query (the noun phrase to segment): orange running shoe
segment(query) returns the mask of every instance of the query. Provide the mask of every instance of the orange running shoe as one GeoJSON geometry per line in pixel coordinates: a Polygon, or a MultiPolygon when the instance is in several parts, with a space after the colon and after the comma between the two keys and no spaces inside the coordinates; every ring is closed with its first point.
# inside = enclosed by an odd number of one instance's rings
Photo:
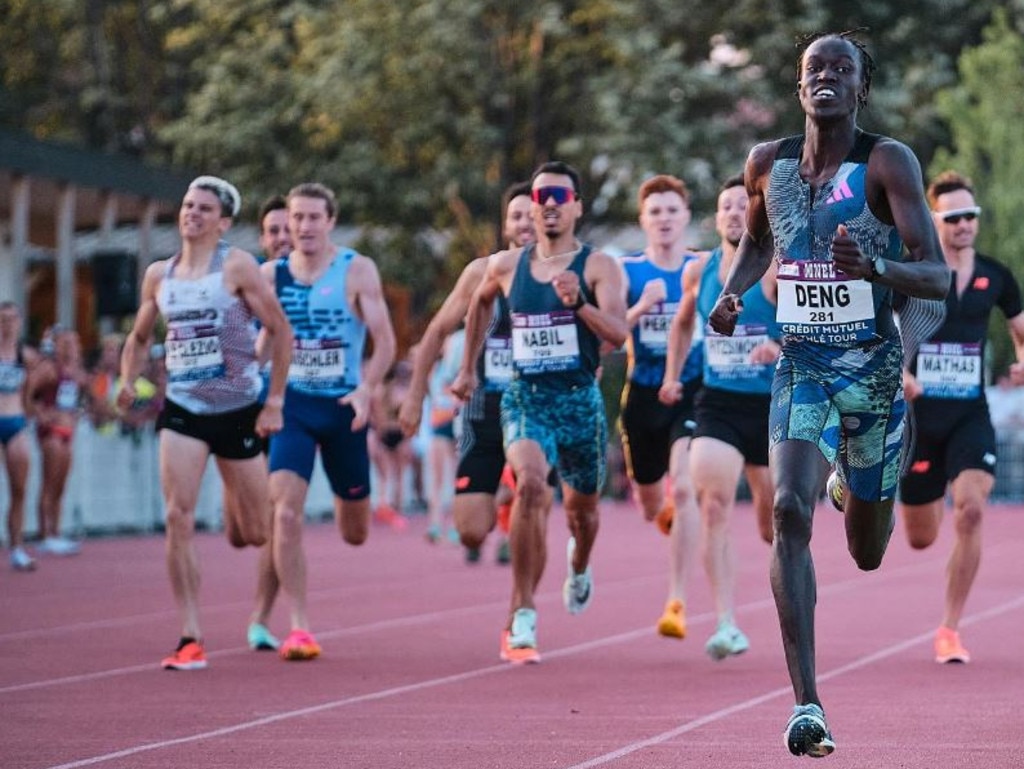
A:
{"type": "Polygon", "coordinates": [[[389,505],[383,504],[376,508],[374,512],[374,519],[376,523],[389,526],[396,531],[404,531],[407,526],[407,522],[404,516],[389,505]]]}
{"type": "Polygon", "coordinates": [[[534,647],[530,647],[514,648],[509,645],[510,632],[506,630],[502,634],[501,638],[500,659],[513,664],[536,664],[540,662],[541,658],[538,650],[534,647]]]}
{"type": "Polygon", "coordinates": [[[971,659],[970,654],[963,646],[957,632],[943,626],[937,630],[934,645],[936,662],[941,664],[950,663],[969,663],[971,659]]]}
{"type": "Polygon", "coordinates": [[[202,645],[196,641],[191,641],[182,645],[171,655],[163,659],[162,664],[163,669],[170,670],[180,670],[184,671],[205,669],[208,664],[202,645]]]}
{"type": "Polygon", "coordinates": [[[283,659],[291,661],[316,659],[321,653],[321,648],[311,633],[305,630],[294,629],[281,645],[279,652],[283,659]]]}
{"type": "Polygon", "coordinates": [[[686,624],[685,609],[681,600],[672,600],[667,603],[663,614],[660,618],[657,624],[657,631],[661,636],[680,639],[684,639],[686,635],[686,624]]]}
{"type": "Polygon", "coordinates": [[[536,629],[536,611],[532,609],[520,608],[515,611],[513,615],[512,627],[503,631],[501,636],[500,659],[515,664],[535,664],[540,662],[541,658],[537,648],[536,629]]]}
{"type": "Polygon", "coordinates": [[[669,537],[675,514],[675,510],[674,505],[671,501],[667,501],[661,510],[656,516],[654,520],[658,528],[665,535],[669,537]]]}

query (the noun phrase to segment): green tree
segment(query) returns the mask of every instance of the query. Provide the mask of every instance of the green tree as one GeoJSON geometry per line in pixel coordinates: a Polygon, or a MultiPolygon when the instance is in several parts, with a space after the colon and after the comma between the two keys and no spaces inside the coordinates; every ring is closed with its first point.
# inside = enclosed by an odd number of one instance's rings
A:
{"type": "MultiPolygon", "coordinates": [[[[1024,165],[1024,97],[1024,36],[1011,26],[1009,14],[999,9],[984,32],[982,44],[964,51],[959,60],[960,83],[938,93],[936,111],[949,124],[952,146],[939,148],[929,169],[932,175],[953,168],[973,179],[977,198],[984,211],[978,241],[978,250],[992,255],[1011,267],[1019,282],[1024,276],[1024,229],[1021,225],[1021,213],[1024,209],[1024,194],[1019,175],[1024,165]]],[[[991,363],[994,373],[1001,373],[1013,358],[1012,345],[1001,318],[997,312],[992,327],[991,363]]]]}

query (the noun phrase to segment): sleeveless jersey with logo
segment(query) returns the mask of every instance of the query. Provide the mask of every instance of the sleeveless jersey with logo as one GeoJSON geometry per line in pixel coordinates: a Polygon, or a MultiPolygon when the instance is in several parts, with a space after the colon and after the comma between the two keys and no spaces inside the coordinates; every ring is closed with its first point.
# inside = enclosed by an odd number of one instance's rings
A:
{"type": "MultiPolygon", "coordinates": [[[[535,248],[531,245],[524,248],[516,268],[508,296],[513,342],[514,377],[542,381],[547,384],[561,383],[567,385],[592,384],[599,361],[599,340],[595,333],[579,318],[574,310],[565,307],[550,283],[540,283],[531,275],[530,260],[535,248]]],[[[580,289],[588,300],[592,301],[583,277],[586,261],[592,249],[584,244],[567,268],[579,275],[580,289]]]]}
{"type": "Polygon", "coordinates": [[[71,375],[58,364],[57,380],[42,386],[37,394],[39,402],[60,412],[72,413],[77,411],[80,403],[80,387],[78,379],[71,375]]]}
{"type": "Polygon", "coordinates": [[[19,345],[16,352],[14,360],[0,360],[0,395],[11,395],[19,393],[26,378],[26,372],[22,355],[21,345],[19,345]]]}
{"type": "Polygon", "coordinates": [[[348,248],[338,251],[330,266],[312,286],[297,282],[288,267],[287,257],[278,260],[275,271],[275,280],[277,295],[294,332],[293,354],[287,382],[288,388],[309,395],[338,398],[355,389],[361,381],[361,367],[366,334],[365,325],[349,305],[346,294],[347,277],[356,253],[348,248]]]}
{"type": "Polygon", "coordinates": [[[951,287],[945,299],[946,316],[943,325],[922,344],[910,367],[923,388],[924,398],[941,398],[950,407],[950,400],[978,402],[984,400],[983,373],[989,318],[993,309],[998,306],[1008,320],[1022,313],[1022,301],[1020,288],[1011,271],[1000,263],[984,255],[976,254],[973,271],[962,294],[957,294],[955,272],[951,277],[951,287]]]}
{"type": "MultiPolygon", "coordinates": [[[[776,364],[755,364],[750,362],[750,353],[756,347],[771,339],[779,339],[779,332],[775,319],[776,308],[765,296],[759,281],[742,295],[743,308],[732,336],[722,336],[709,331],[705,336],[704,371],[704,385],[710,388],[741,393],[770,394],[776,364]]],[[[716,248],[707,260],[701,275],[697,304],[697,310],[702,318],[708,318],[723,288],[719,275],[722,253],[721,248],[716,248]]]]}
{"type": "Polygon", "coordinates": [[[766,199],[766,210],[773,234],[778,268],[778,321],[783,334],[831,347],[848,348],[883,338],[892,339],[898,336],[892,317],[891,290],[861,279],[852,279],[835,269],[831,257],[831,243],[838,225],[844,224],[864,255],[898,261],[902,259],[902,243],[895,228],[878,220],[866,205],[865,186],[869,153],[880,137],[859,131],[853,147],[833,177],[815,191],[800,177],[799,169],[804,139],[802,135],[782,140],[771,170],[766,199]]]}
{"type": "Polygon", "coordinates": [[[225,290],[223,268],[230,247],[223,241],[218,244],[206,276],[193,280],[177,279],[174,274],[180,260],[180,254],[171,257],[157,295],[157,303],[166,321],[165,358],[168,376],[166,397],[194,414],[214,414],[240,409],[255,403],[260,389],[260,378],[255,352],[256,333],[250,308],[241,299],[225,290]]]}
{"type": "MultiPolygon", "coordinates": [[[[642,252],[623,257],[621,262],[629,281],[627,300],[630,308],[637,303],[647,282],[661,278],[666,284],[666,299],[653,307],[640,318],[631,332],[633,353],[632,367],[629,376],[630,381],[645,387],[660,387],[664,376],[669,327],[680,302],[682,293],[681,279],[685,266],[698,257],[693,254],[686,254],[679,268],[675,270],[665,270],[656,265],[642,252]]],[[[702,367],[703,335],[702,324],[698,322],[695,326],[691,347],[683,368],[680,381],[689,382],[700,376],[702,367]]]]}
{"type": "Polygon", "coordinates": [[[486,330],[484,348],[476,361],[476,373],[480,386],[475,389],[463,409],[464,418],[471,420],[483,420],[487,413],[495,413],[502,394],[513,376],[511,324],[507,298],[500,291],[495,300],[493,312],[486,330]],[[485,404],[491,401],[491,409],[485,404]]]}

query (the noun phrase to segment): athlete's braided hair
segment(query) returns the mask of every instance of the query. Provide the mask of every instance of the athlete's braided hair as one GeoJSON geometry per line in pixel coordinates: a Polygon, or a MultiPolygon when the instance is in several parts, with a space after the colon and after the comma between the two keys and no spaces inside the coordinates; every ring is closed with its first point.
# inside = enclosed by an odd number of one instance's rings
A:
{"type": "Polygon", "coordinates": [[[798,81],[802,74],[802,65],[805,52],[811,44],[822,38],[835,37],[842,39],[850,43],[857,51],[860,62],[863,88],[858,97],[858,107],[865,108],[872,80],[872,75],[876,68],[874,60],[868,51],[865,44],[855,36],[859,33],[868,31],[868,27],[860,27],[842,32],[815,32],[798,37],[797,46],[800,51],[797,61],[798,81]]]}

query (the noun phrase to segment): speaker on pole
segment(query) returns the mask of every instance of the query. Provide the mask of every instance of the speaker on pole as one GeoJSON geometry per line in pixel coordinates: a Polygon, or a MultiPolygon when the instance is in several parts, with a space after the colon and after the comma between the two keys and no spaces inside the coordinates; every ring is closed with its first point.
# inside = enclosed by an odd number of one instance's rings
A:
{"type": "Polygon", "coordinates": [[[134,314],[138,307],[137,290],[137,264],[136,255],[124,249],[107,249],[95,251],[91,258],[96,311],[98,316],[120,316],[134,314]]]}

